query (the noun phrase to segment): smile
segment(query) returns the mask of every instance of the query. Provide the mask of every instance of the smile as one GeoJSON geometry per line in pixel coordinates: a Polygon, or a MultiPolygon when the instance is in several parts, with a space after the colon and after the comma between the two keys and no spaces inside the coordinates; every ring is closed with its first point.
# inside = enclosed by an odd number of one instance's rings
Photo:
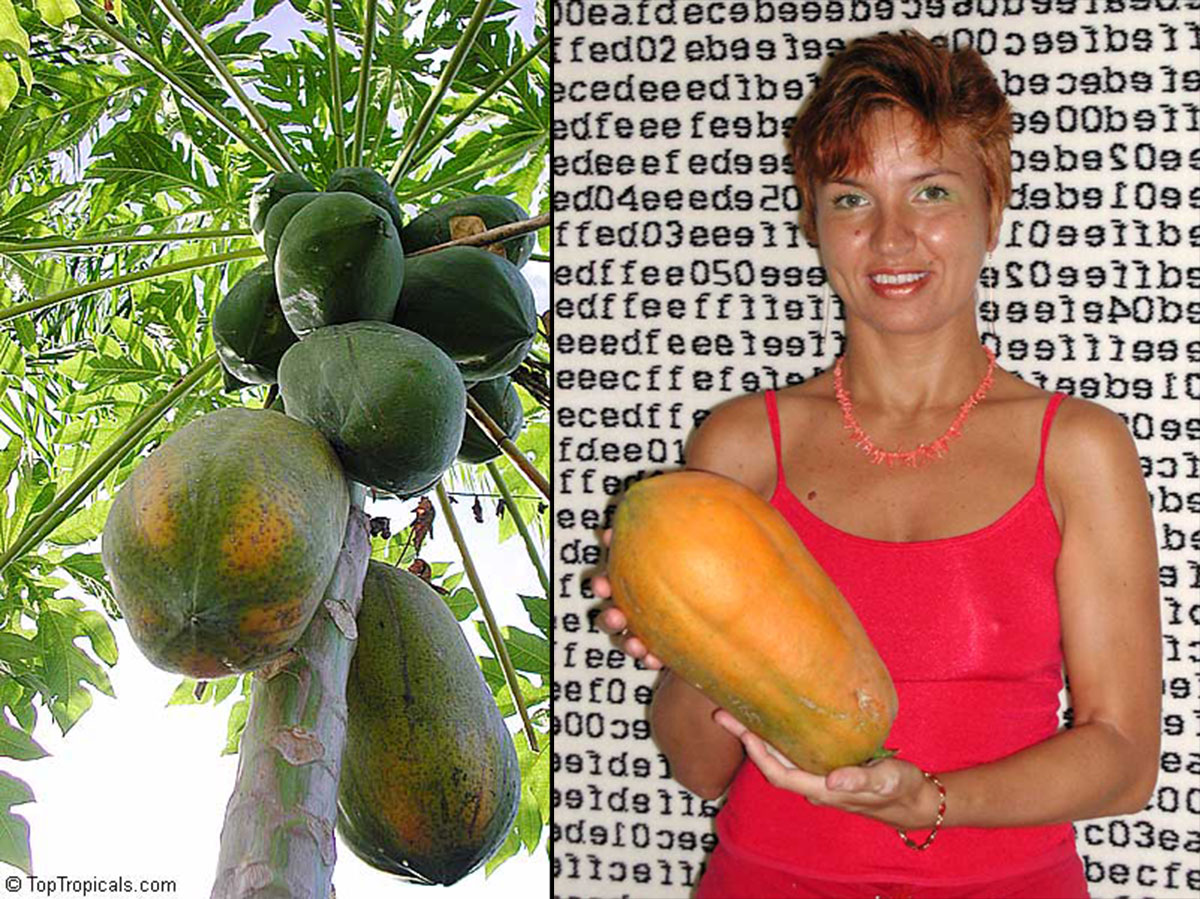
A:
{"type": "Polygon", "coordinates": [[[886,284],[906,284],[921,280],[928,275],[928,272],[910,272],[901,274],[888,274],[880,273],[869,276],[875,283],[886,284]]]}
{"type": "Polygon", "coordinates": [[[928,271],[912,271],[900,273],[885,273],[881,272],[870,274],[869,279],[873,291],[883,297],[892,298],[908,296],[922,288],[932,274],[928,271]]]}

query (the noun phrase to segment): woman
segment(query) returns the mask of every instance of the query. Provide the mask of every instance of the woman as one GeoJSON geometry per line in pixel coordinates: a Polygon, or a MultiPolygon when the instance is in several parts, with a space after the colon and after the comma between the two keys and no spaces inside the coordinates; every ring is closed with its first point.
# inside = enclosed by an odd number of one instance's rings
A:
{"type": "MultiPolygon", "coordinates": [[[[726,475],[752,487],[783,514],[852,605],[896,681],[900,710],[888,742],[898,756],[820,777],[795,768],[688,684],[665,672],[651,708],[652,731],[680,783],[707,799],[730,793],[716,823],[720,841],[695,894],[699,899],[802,896],[1085,897],[1087,890],[1069,821],[1137,812],[1151,796],[1158,770],[1161,659],[1155,535],[1137,453],[1120,417],[1095,404],[1040,391],[999,367],[977,333],[974,293],[986,255],[996,248],[1010,188],[1010,107],[975,51],[949,51],[910,31],[858,40],[835,58],[796,123],[791,142],[807,232],[845,309],[847,344],[833,369],[787,390],[737,398],[717,408],[693,437],[688,466],[726,475]],[[1057,733],[1057,701],[1064,664],[1071,690],[1075,726],[1057,733]]],[[[662,667],[613,608],[598,619],[632,657],[662,667]]],[[[609,597],[609,583],[599,577],[596,593],[609,597]]]]}

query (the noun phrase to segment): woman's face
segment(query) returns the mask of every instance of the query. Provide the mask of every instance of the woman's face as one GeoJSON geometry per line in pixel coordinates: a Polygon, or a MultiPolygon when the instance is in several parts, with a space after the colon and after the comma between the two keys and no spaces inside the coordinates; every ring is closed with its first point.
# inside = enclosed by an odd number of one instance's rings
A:
{"type": "Polygon", "coordinates": [[[961,139],[951,139],[928,155],[921,151],[913,116],[905,110],[879,110],[870,119],[862,137],[868,149],[868,169],[845,174],[842,179],[818,184],[815,193],[819,253],[834,288],[843,300],[847,314],[884,333],[919,333],[933,331],[962,316],[974,324],[974,289],[985,255],[997,240],[990,225],[983,167],[961,139]]]}

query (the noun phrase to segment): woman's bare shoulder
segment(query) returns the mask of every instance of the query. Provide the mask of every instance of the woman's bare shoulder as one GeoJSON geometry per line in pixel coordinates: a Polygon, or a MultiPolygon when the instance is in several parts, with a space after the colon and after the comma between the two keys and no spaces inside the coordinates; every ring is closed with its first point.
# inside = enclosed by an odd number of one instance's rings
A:
{"type": "Polygon", "coordinates": [[[765,398],[761,392],[736,397],[716,405],[690,437],[686,450],[687,467],[707,471],[735,479],[765,496],[775,480],[774,452],[765,398]]]}
{"type": "Polygon", "coordinates": [[[1047,484],[1061,497],[1068,517],[1072,505],[1087,501],[1091,497],[1108,493],[1114,489],[1120,492],[1145,490],[1139,455],[1129,428],[1119,414],[1098,403],[1068,396],[1057,411],[1047,446],[1046,461],[1047,484]]]}

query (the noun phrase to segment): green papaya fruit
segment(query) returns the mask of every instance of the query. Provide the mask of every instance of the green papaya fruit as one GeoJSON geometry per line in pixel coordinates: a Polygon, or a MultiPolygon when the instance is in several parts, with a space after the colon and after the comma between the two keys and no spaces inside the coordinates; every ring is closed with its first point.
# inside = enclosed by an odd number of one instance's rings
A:
{"type": "Polygon", "coordinates": [[[280,363],[279,386],[288,414],[320,430],[337,452],[349,476],[362,484],[403,495],[420,489],[437,479],[453,462],[462,440],[466,399],[464,384],[454,363],[432,343],[416,333],[382,322],[356,322],[319,329],[291,348],[280,363]]]}
{"type": "MultiPolygon", "coordinates": [[[[524,421],[521,400],[508,375],[495,379],[474,384],[468,391],[480,404],[497,425],[503,429],[507,438],[514,441],[519,434],[524,421]]],[[[458,459],[465,462],[479,464],[497,457],[501,454],[500,448],[482,428],[468,415],[465,422],[462,443],[458,453],[458,459]]]]}
{"type": "MultiPolygon", "coordinates": [[[[491,195],[476,195],[461,198],[429,209],[412,220],[400,231],[400,239],[407,253],[455,240],[507,224],[528,220],[528,214],[521,206],[507,197],[491,195]]],[[[536,244],[536,234],[532,232],[501,242],[488,245],[482,248],[503,256],[519,268],[528,261],[536,244]]]]}
{"type": "Polygon", "coordinates": [[[474,247],[455,247],[407,259],[405,280],[394,322],[399,326],[421,333],[444,350],[457,363],[465,381],[472,383],[492,379],[511,372],[523,360],[536,334],[537,324],[532,291],[518,269],[502,257],[474,247]]]}
{"type": "Polygon", "coordinates": [[[349,192],[361,195],[385,210],[391,218],[398,233],[403,226],[402,212],[390,183],[381,175],[372,169],[364,167],[345,167],[337,170],[331,175],[325,189],[329,192],[349,192]]]}
{"type": "Polygon", "coordinates": [[[517,812],[520,794],[520,771],[513,741],[458,622],[435,591],[413,574],[373,561],[367,570],[358,622],[358,641],[346,685],[347,729],[338,798],[338,831],[353,852],[373,867],[419,883],[452,884],[486,861],[505,840],[517,812]]]}
{"type": "Polygon", "coordinates": [[[326,325],[365,320],[390,321],[395,312],[404,280],[405,262],[397,232],[387,213],[359,194],[341,192],[321,194],[295,213],[282,231],[274,262],[276,281],[284,316],[300,338],[326,325]]]}
{"type": "Polygon", "coordinates": [[[319,192],[306,191],[287,195],[279,200],[271,209],[266,218],[262,238],[262,245],[269,261],[273,265],[280,239],[284,230],[296,212],[318,197],[323,195],[319,192]]]}
{"type": "Polygon", "coordinates": [[[286,321],[276,292],[273,272],[269,263],[263,263],[242,276],[224,297],[214,312],[212,324],[214,344],[224,368],[239,380],[253,384],[272,384],[276,382],[278,365],[285,352],[298,339],[286,321]]]}
{"type": "Polygon", "coordinates": [[[272,207],[285,196],[294,193],[316,191],[315,187],[300,174],[291,172],[280,172],[271,175],[255,186],[251,193],[249,204],[249,216],[252,233],[261,241],[267,217],[272,207]]]}

